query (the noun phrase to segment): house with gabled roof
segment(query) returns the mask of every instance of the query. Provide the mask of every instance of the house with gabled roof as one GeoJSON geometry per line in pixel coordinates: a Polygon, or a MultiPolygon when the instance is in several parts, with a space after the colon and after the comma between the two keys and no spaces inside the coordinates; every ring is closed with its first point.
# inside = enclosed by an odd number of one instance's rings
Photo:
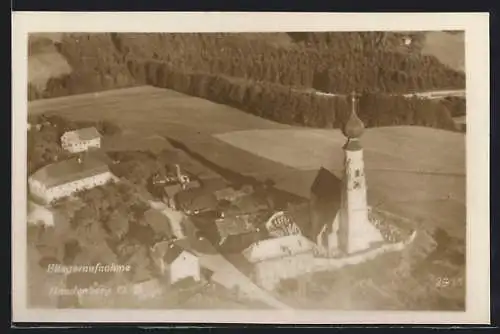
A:
{"type": "Polygon", "coordinates": [[[189,250],[189,249],[182,240],[165,240],[154,245],[151,249],[152,257],[161,275],[166,278],[171,285],[185,279],[191,279],[197,282],[201,280],[201,273],[199,257],[189,250]]]}
{"type": "Polygon", "coordinates": [[[63,149],[68,151],[72,153],[76,153],[86,151],[92,148],[97,149],[101,147],[101,135],[95,127],[87,127],[89,128],[84,128],[66,132],[61,136],[61,145],[63,149]]]}
{"type": "Polygon", "coordinates": [[[281,280],[297,277],[308,272],[314,263],[314,250],[315,246],[312,241],[300,234],[267,239],[256,242],[243,251],[242,253],[246,260],[253,265],[253,271],[251,275],[257,284],[268,290],[272,290],[279,284],[281,280]]]}
{"type": "Polygon", "coordinates": [[[28,180],[29,189],[31,194],[45,202],[49,203],[57,199],[66,197],[76,192],[103,185],[110,181],[115,179],[108,166],[100,159],[93,155],[87,155],[82,157],[72,158],[47,165],[41,168],[31,175],[28,180]]]}

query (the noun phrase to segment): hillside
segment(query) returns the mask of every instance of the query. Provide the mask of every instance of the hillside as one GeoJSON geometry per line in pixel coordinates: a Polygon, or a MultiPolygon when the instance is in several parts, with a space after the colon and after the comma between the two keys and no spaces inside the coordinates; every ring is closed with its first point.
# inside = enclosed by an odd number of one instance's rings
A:
{"type": "MultiPolygon", "coordinates": [[[[304,277],[307,297],[288,296],[285,300],[297,308],[353,309],[464,309],[462,286],[451,289],[440,289],[435,278],[464,279],[458,268],[462,268],[464,259],[465,217],[465,138],[462,134],[416,126],[394,126],[367,129],[362,138],[368,186],[368,202],[373,207],[402,215],[419,226],[419,242],[395,259],[385,256],[361,266],[347,267],[340,275],[329,273],[304,277]],[[427,250],[433,244],[435,249],[427,250]]],[[[287,200],[298,199],[307,205],[310,189],[320,167],[326,167],[339,176],[343,162],[342,146],[345,139],[338,130],[313,129],[284,125],[245,113],[240,110],[169,90],[152,87],[135,87],[104,92],[33,101],[28,104],[29,115],[45,114],[60,115],[71,120],[99,121],[107,120],[120,126],[128,138],[167,138],[173,146],[183,149],[185,153],[232,182],[273,181],[276,192],[287,200]]],[[[189,305],[195,306],[201,301],[194,299],[189,305]]],[[[109,144],[104,138],[104,147],[109,144]]]]}
{"type": "Polygon", "coordinates": [[[465,87],[465,75],[443,64],[434,56],[436,48],[429,46],[422,34],[414,34],[415,43],[410,47],[404,46],[401,39],[405,34],[389,32],[364,33],[360,32],[338,33],[262,33],[240,34],[223,33],[193,34],[110,34],[106,33],[84,34],[62,34],[52,42],[49,65],[42,62],[46,54],[35,49],[30,55],[30,66],[44,73],[45,88],[35,74],[30,74],[29,100],[48,98],[146,84],[170,89],[232,106],[252,114],[283,123],[325,128],[338,127],[348,108],[343,98],[327,98],[307,92],[311,87],[325,92],[346,93],[354,89],[372,94],[372,112],[376,115],[364,118],[368,126],[399,125],[420,125],[455,130],[452,117],[457,112],[439,101],[413,101],[380,94],[449,89],[461,89],[465,87]],[[63,59],[54,59],[54,48],[63,59]]]}
{"type": "MultiPolygon", "coordinates": [[[[29,103],[29,113],[61,114],[71,119],[82,120],[110,120],[126,130],[150,135],[155,133],[181,143],[191,152],[221,172],[261,180],[272,179],[278,188],[301,197],[308,197],[309,189],[319,167],[324,166],[338,172],[340,168],[343,139],[338,130],[316,130],[289,126],[269,121],[226,106],[187,96],[176,92],[150,87],[139,87],[92,94],[36,101],[29,103]]],[[[462,134],[421,127],[381,127],[367,130],[363,138],[371,203],[384,209],[404,214],[416,219],[424,219],[428,224],[444,226],[455,235],[463,235],[465,226],[465,138],[462,134]]]]}
{"type": "Polygon", "coordinates": [[[65,57],[59,53],[55,44],[60,42],[62,38],[62,34],[52,34],[40,33],[38,34],[31,34],[29,38],[28,53],[28,77],[29,83],[39,91],[43,91],[46,89],[47,83],[50,79],[64,76],[69,74],[73,71],[65,57]]]}
{"type": "Polygon", "coordinates": [[[421,51],[422,54],[426,54],[434,56],[442,63],[457,71],[465,72],[465,39],[464,32],[449,33],[443,32],[428,32],[426,35],[425,42],[421,51]]]}

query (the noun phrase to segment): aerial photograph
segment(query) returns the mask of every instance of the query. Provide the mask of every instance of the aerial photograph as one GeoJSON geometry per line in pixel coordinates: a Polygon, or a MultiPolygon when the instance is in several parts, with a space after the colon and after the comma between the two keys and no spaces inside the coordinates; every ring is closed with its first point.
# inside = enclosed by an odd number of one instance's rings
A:
{"type": "Polygon", "coordinates": [[[465,311],[466,235],[466,88],[464,31],[376,31],[168,33],[83,32],[33,33],[28,34],[27,192],[27,288],[27,308],[44,309],[308,310],[417,311],[465,311]]]}

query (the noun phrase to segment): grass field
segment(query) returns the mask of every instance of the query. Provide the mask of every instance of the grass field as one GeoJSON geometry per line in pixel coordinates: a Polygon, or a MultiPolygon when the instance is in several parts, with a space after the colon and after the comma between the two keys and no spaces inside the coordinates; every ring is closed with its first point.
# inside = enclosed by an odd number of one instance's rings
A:
{"type": "Polygon", "coordinates": [[[464,32],[451,33],[435,31],[433,32],[427,32],[424,44],[422,50],[422,54],[433,55],[442,63],[457,71],[465,71],[465,39],[464,32]]]}
{"type": "MultiPolygon", "coordinates": [[[[342,161],[342,145],[344,140],[338,130],[318,130],[287,126],[256,117],[227,106],[221,105],[168,90],[149,87],[139,87],[105,92],[29,102],[29,113],[57,113],[72,119],[83,120],[107,119],[115,122],[124,129],[145,136],[156,134],[181,142],[188,148],[219,167],[259,180],[272,179],[278,188],[306,198],[309,196],[309,189],[319,167],[324,166],[339,174],[342,161]]],[[[365,160],[370,204],[421,221],[432,226],[442,227],[451,235],[463,238],[465,231],[465,138],[463,134],[421,127],[386,127],[367,130],[362,139],[365,150],[365,160]]]]}
{"type": "Polygon", "coordinates": [[[62,33],[37,33],[29,35],[29,45],[28,78],[28,82],[32,84],[40,90],[44,90],[48,81],[52,78],[56,78],[66,74],[71,73],[72,69],[65,58],[59,53],[54,44],[62,39],[62,33]]]}

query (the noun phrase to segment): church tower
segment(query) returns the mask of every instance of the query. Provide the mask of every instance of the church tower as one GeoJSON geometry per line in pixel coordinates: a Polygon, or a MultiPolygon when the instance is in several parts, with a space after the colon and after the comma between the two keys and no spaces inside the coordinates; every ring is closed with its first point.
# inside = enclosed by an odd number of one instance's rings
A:
{"type": "Polygon", "coordinates": [[[348,120],[342,129],[343,133],[347,140],[343,147],[344,153],[344,165],[341,194],[341,205],[338,219],[337,240],[337,247],[345,254],[349,254],[354,253],[368,249],[374,242],[383,241],[381,234],[375,226],[370,222],[368,217],[367,188],[364,169],[363,149],[359,139],[364,131],[364,125],[358,116],[356,110],[356,94],[352,93],[351,97],[352,109],[348,120]]]}

